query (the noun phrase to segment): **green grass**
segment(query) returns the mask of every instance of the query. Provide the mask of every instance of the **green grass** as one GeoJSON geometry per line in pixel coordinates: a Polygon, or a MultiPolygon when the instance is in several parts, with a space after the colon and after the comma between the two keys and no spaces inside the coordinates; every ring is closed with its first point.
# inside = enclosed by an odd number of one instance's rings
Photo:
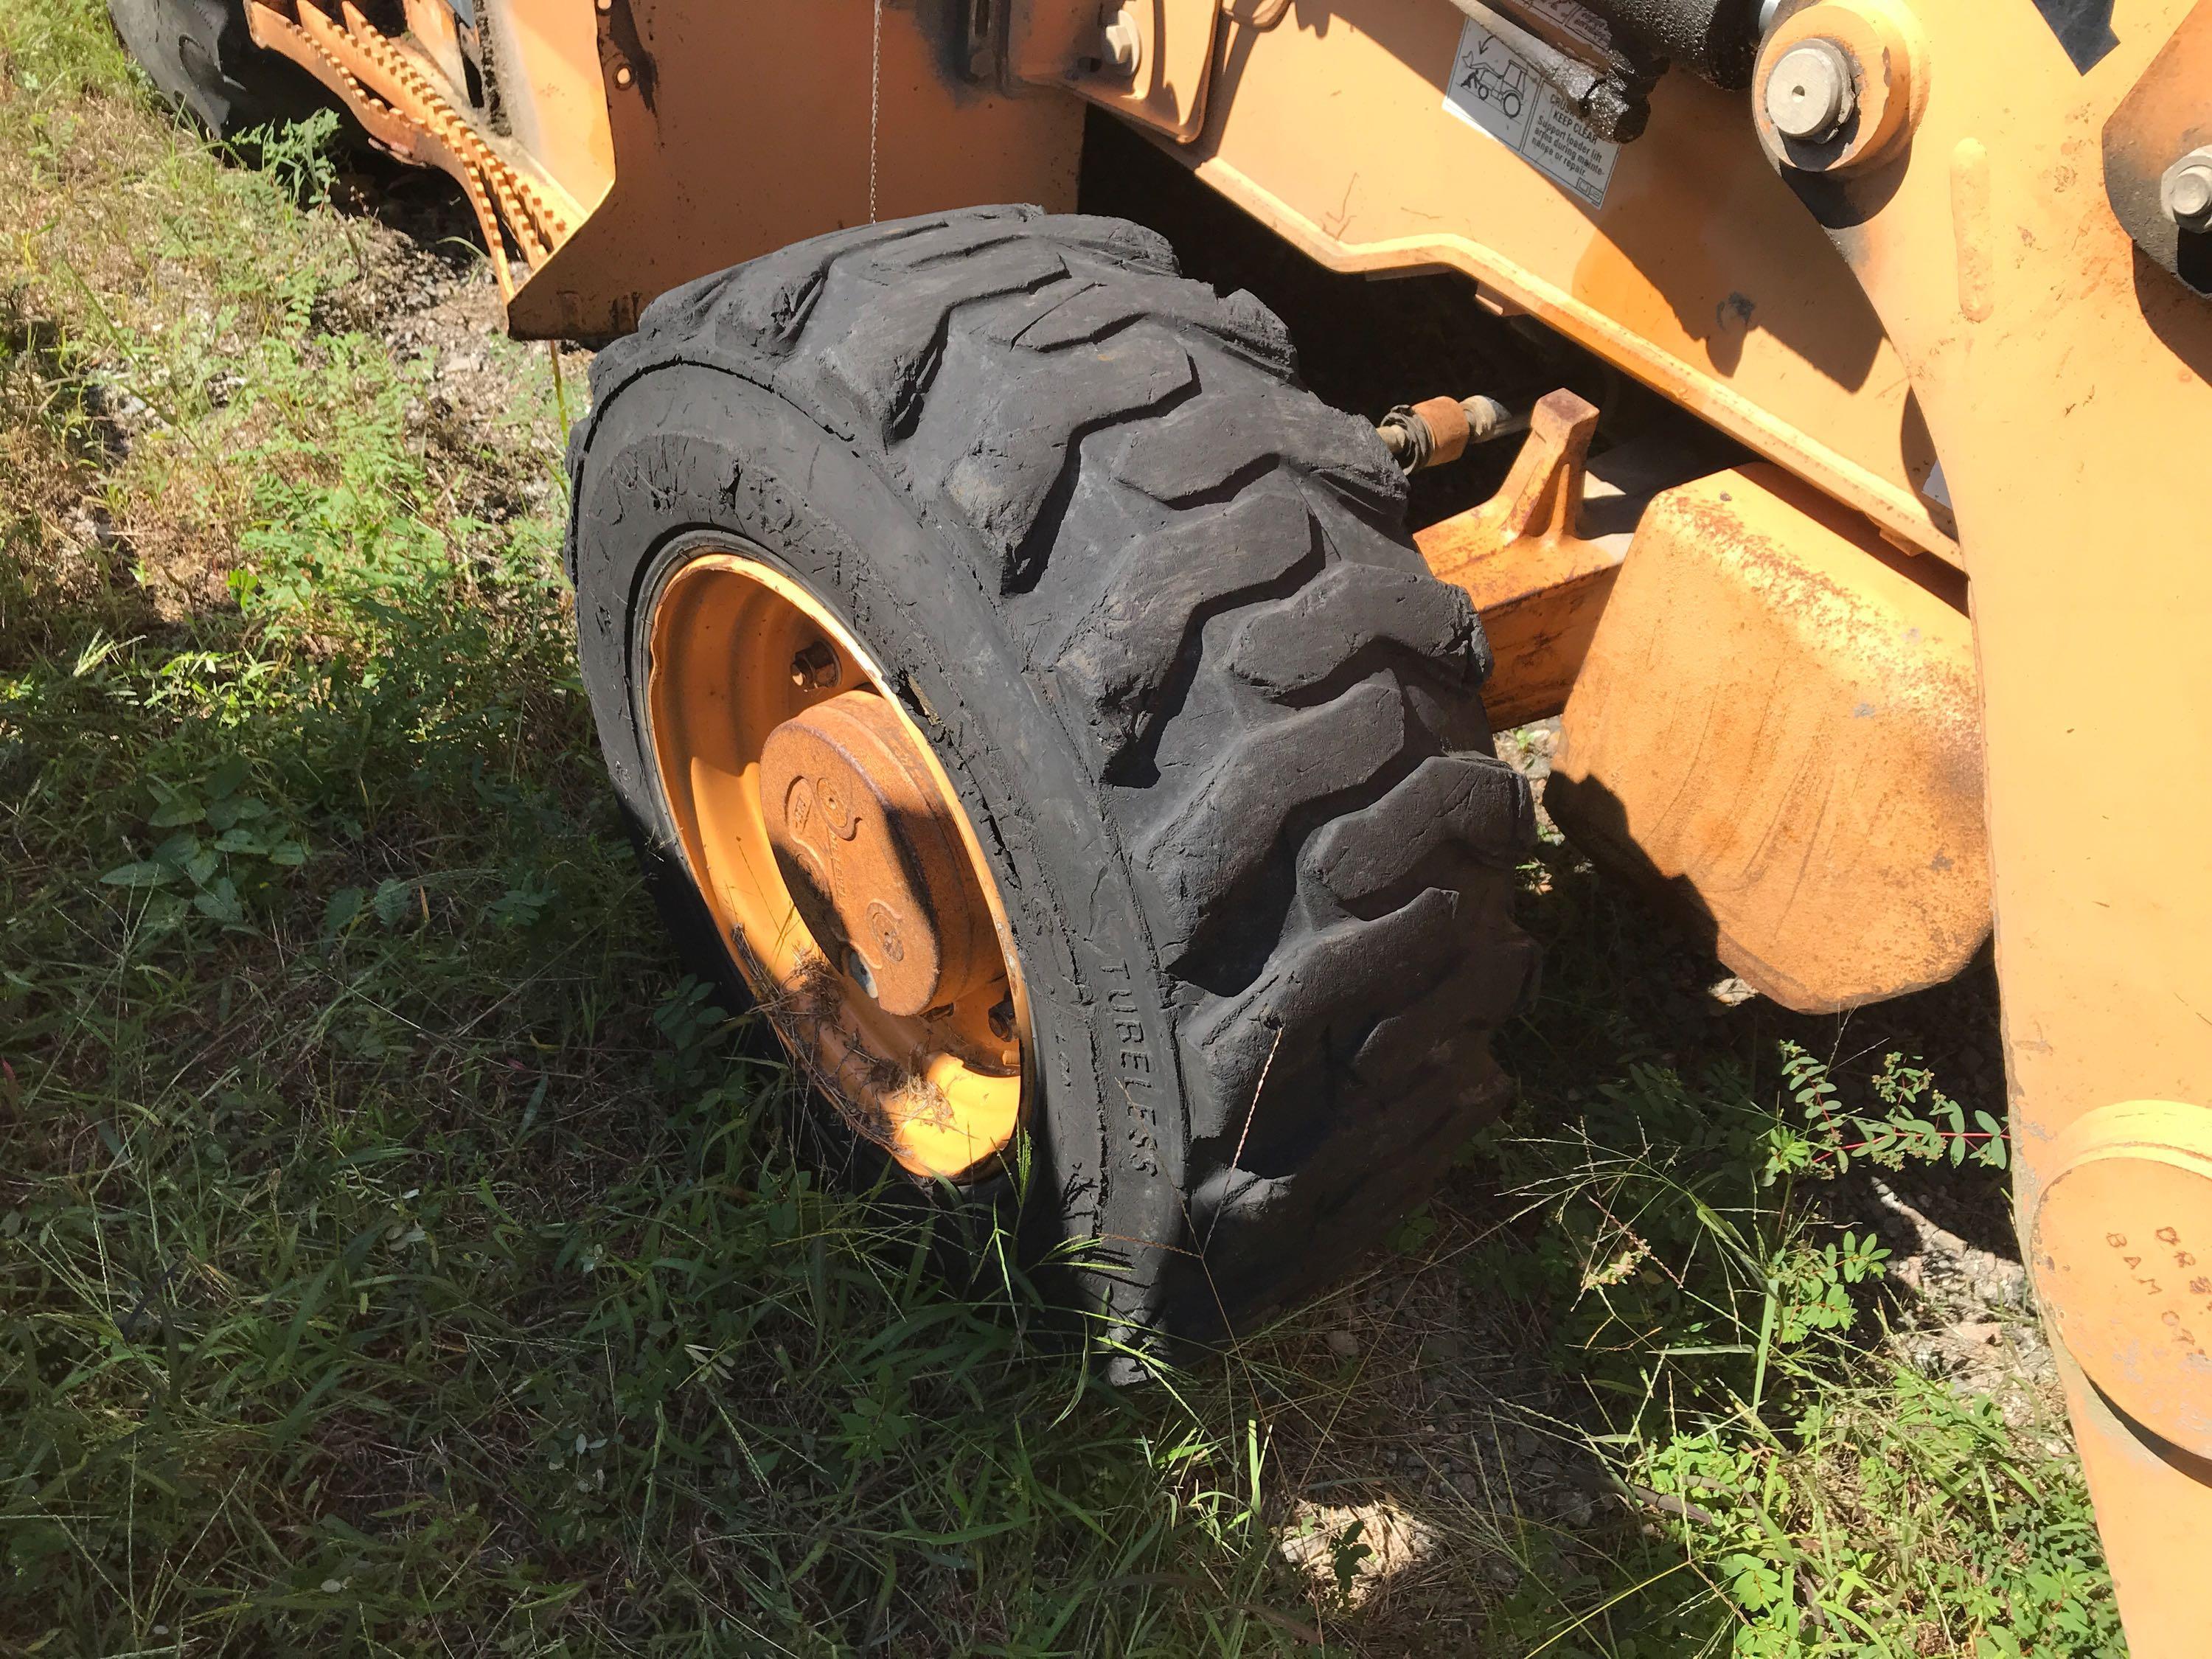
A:
{"type": "Polygon", "coordinates": [[[984,1240],[951,1240],[987,1269],[962,1286],[933,1268],[948,1223],[822,1175],[790,1078],[674,973],[641,897],[591,743],[557,562],[559,411],[544,356],[495,343],[513,398],[501,421],[443,421],[428,365],[340,325],[398,239],[325,203],[335,177],[312,135],[272,134],[258,170],[212,155],[153,108],[87,0],[27,0],[0,26],[0,1650],[51,1652],[1378,1653],[2092,1656],[2121,1651],[2087,1504],[2046,1392],[2011,1415],[1911,1365],[1851,1163],[1908,1164],[1987,1195],[1991,1125],[1880,1055],[1908,1026],[1707,1018],[1683,1006],[1686,953],[1557,848],[1530,871],[1528,915],[1553,948],[1547,999],[1506,1045],[1525,1091],[1512,1121],[1472,1146],[1443,1196],[1322,1305],[1159,1388],[1113,1394],[984,1240]],[[1816,1066],[1783,1036],[1869,1060],[1816,1066]],[[1309,1574],[1280,1546],[1302,1528],[1318,1541],[1309,1574]]]}

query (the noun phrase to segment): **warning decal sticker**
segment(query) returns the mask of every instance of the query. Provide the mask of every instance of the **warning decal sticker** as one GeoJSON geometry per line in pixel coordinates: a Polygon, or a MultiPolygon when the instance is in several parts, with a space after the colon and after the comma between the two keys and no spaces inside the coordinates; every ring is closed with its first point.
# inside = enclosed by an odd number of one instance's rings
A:
{"type": "Polygon", "coordinates": [[[1506,144],[1593,209],[1603,205],[1620,150],[1619,144],[1602,138],[1583,123],[1507,43],[1470,16],[1464,26],[1444,101],[1446,109],[1506,144]]]}

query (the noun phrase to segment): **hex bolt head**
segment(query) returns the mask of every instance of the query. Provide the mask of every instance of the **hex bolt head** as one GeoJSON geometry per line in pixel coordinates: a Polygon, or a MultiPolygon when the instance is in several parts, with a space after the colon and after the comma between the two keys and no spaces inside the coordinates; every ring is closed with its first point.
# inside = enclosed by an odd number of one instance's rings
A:
{"type": "Polygon", "coordinates": [[[844,965],[846,973],[863,994],[872,1000],[876,997],[877,988],[874,975],[868,964],[857,951],[849,948],[846,951],[844,965]]]}
{"type": "Polygon", "coordinates": [[[842,671],[836,652],[824,641],[817,640],[795,654],[790,664],[790,678],[794,687],[804,690],[831,689],[839,684],[842,671]]]}
{"type": "Polygon", "coordinates": [[[1106,24],[1103,33],[1105,52],[1103,67],[1123,78],[1133,79],[1139,69],[1141,54],[1141,39],[1133,13],[1125,6],[1106,24]]]}
{"type": "Polygon", "coordinates": [[[1783,53],[1769,75],[1763,92],[1765,110],[1777,131],[1786,139],[1806,143],[1823,143],[1838,134],[1857,106],[1851,56],[1837,41],[1819,36],[1801,42],[1783,53]]]}
{"type": "Polygon", "coordinates": [[[2161,185],[2161,200],[2165,211],[2183,230],[2199,233],[2212,230],[2212,147],[2205,147],[2185,155],[2166,172],[2161,185]]]}

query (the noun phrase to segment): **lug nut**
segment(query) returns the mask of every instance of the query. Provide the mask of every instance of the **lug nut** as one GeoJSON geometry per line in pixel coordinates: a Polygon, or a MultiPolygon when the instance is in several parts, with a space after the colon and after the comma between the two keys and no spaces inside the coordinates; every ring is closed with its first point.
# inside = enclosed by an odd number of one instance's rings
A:
{"type": "Polygon", "coordinates": [[[845,969],[848,975],[866,996],[873,999],[877,995],[876,981],[872,969],[857,951],[848,949],[845,958],[845,969]]]}
{"type": "Polygon", "coordinates": [[[1121,77],[1133,79],[1139,69],[1141,52],[1141,38],[1132,12],[1124,6],[1104,27],[1105,54],[1103,67],[1108,68],[1121,77]]]}
{"type": "Polygon", "coordinates": [[[840,682],[842,668],[836,653],[825,641],[816,641],[794,655],[790,664],[790,677],[793,686],[803,690],[834,689],[840,682]]]}
{"type": "Polygon", "coordinates": [[[990,1029],[994,1036],[1003,1042],[1012,1042],[1015,1035],[1015,1011],[1010,998],[1001,1000],[989,1010],[988,1018],[990,1029]]]}
{"type": "Polygon", "coordinates": [[[2212,146],[2197,149],[2181,158],[2165,174],[2161,186],[2161,204],[2167,214],[2183,230],[2199,233],[2212,229],[2212,146]]]}
{"type": "Polygon", "coordinates": [[[1783,54],[1769,76],[1764,92],[1765,110],[1777,131],[1786,139],[1806,143],[1822,143],[1837,136],[1855,112],[1856,103],[1851,58],[1839,44],[1824,37],[1807,40],[1783,54]]]}

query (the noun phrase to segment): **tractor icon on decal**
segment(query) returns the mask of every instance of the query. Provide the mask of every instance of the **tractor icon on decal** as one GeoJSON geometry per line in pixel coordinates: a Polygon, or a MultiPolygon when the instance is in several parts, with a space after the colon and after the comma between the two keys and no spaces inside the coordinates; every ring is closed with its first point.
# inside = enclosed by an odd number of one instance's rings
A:
{"type": "Polygon", "coordinates": [[[1487,62],[1491,48],[1498,45],[1493,38],[1486,43],[1473,62],[1466,65],[1459,82],[1462,89],[1472,94],[1475,100],[1492,106],[1509,121],[1519,120],[1528,97],[1528,75],[1525,66],[1516,58],[1499,49],[1500,62],[1487,62]]]}

